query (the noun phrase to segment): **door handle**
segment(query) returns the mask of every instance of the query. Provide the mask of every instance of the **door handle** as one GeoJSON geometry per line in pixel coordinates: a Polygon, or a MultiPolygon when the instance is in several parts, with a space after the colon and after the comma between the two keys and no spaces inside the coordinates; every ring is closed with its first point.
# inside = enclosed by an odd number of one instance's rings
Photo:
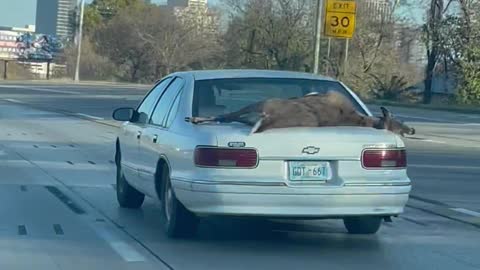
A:
{"type": "Polygon", "coordinates": [[[154,135],[153,138],[153,143],[157,143],[158,137],[158,135],[154,135]]]}
{"type": "Polygon", "coordinates": [[[142,134],[141,130],[140,132],[139,130],[137,133],[137,139],[140,139],[142,134]]]}

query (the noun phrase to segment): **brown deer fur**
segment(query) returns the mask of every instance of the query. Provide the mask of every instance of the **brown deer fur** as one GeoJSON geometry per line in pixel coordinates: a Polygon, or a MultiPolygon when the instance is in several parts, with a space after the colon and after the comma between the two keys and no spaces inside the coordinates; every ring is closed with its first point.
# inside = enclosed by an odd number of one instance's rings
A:
{"type": "Polygon", "coordinates": [[[261,119],[255,124],[252,132],[256,133],[275,128],[302,127],[348,126],[354,126],[371,127],[379,129],[388,129],[399,134],[414,134],[415,130],[394,119],[388,110],[382,107],[383,117],[378,118],[367,116],[358,112],[350,101],[343,95],[337,92],[331,91],[325,94],[310,94],[303,97],[285,100],[286,99],[271,99],[248,106],[238,111],[216,117],[208,118],[194,118],[190,120],[194,123],[209,121],[231,122],[235,121],[246,122],[243,118],[249,114],[254,113],[261,115],[261,119]]]}

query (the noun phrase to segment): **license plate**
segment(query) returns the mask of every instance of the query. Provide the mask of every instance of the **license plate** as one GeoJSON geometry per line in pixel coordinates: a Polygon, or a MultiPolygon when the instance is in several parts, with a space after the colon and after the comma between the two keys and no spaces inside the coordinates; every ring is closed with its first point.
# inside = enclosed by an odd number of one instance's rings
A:
{"type": "Polygon", "coordinates": [[[306,162],[302,162],[292,161],[288,162],[289,166],[289,179],[293,181],[326,181],[332,179],[332,173],[331,168],[329,162],[312,162],[310,161],[306,162]]]}

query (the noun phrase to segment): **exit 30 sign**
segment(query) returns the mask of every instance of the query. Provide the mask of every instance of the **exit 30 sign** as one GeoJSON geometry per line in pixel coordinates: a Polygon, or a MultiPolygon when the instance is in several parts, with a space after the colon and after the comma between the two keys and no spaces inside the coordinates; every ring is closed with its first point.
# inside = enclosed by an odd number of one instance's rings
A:
{"type": "Polygon", "coordinates": [[[326,8],[325,27],[324,32],[325,36],[333,37],[348,38],[352,38],[355,30],[356,10],[356,5],[355,1],[341,0],[327,0],[326,8]]]}

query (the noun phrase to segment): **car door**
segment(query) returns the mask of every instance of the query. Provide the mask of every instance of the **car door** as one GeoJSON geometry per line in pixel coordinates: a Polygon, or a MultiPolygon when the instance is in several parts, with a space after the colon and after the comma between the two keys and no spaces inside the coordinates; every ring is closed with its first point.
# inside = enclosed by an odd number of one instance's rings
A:
{"type": "Polygon", "coordinates": [[[154,197],[155,187],[154,182],[157,163],[161,155],[165,155],[165,148],[169,148],[169,142],[168,137],[171,137],[169,133],[169,127],[172,121],[173,114],[178,110],[178,104],[182,90],[186,81],[178,76],[169,86],[160,99],[152,114],[149,126],[144,131],[144,133],[140,142],[140,150],[141,156],[138,160],[142,163],[140,167],[139,174],[140,177],[154,197]]]}
{"type": "Polygon", "coordinates": [[[134,118],[128,123],[124,125],[123,133],[120,139],[121,141],[121,152],[122,156],[121,158],[122,166],[125,176],[129,183],[139,189],[143,189],[138,173],[140,163],[138,162],[139,150],[139,144],[144,130],[149,121],[154,108],[160,96],[161,96],[172,80],[172,78],[166,78],[158,83],[146,96],[139,105],[136,111],[134,118]]]}

